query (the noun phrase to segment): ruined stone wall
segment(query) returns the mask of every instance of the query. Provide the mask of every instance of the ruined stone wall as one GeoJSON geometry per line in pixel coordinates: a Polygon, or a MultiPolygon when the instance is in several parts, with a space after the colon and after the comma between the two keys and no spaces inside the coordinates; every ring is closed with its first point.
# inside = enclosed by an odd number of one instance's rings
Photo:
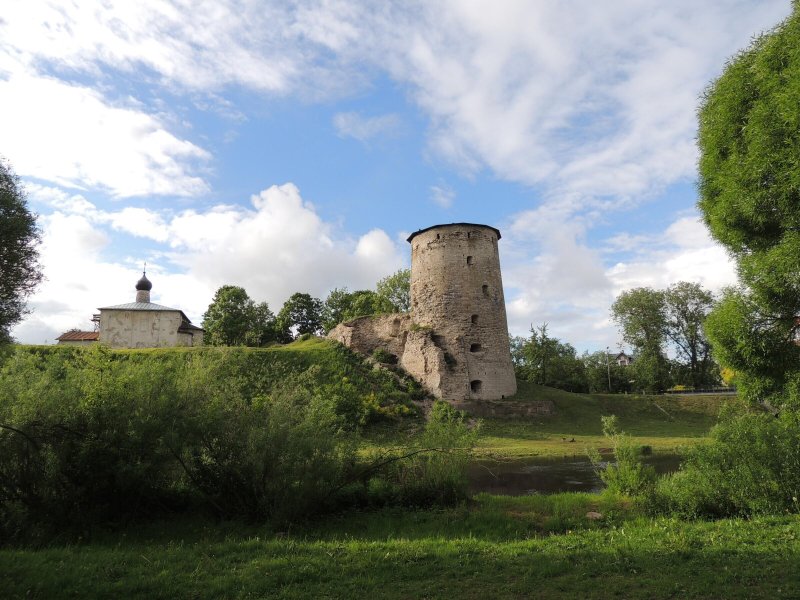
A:
{"type": "Polygon", "coordinates": [[[448,378],[448,366],[443,350],[434,340],[434,334],[431,329],[414,325],[410,314],[391,314],[362,317],[339,324],[329,332],[328,338],[339,342],[357,352],[369,356],[377,349],[386,350],[398,359],[398,364],[421,384],[425,390],[437,397],[442,397],[442,385],[448,378]]]}
{"type": "Polygon", "coordinates": [[[443,375],[438,396],[453,400],[476,399],[501,399],[516,393],[516,383],[510,352],[507,323],[497,244],[499,236],[494,228],[479,225],[455,224],[434,227],[417,233],[409,238],[412,248],[411,296],[413,320],[417,324],[431,329],[433,342],[443,351],[447,368],[443,375]]]}
{"type": "Polygon", "coordinates": [[[400,360],[404,352],[407,336],[410,328],[411,318],[409,314],[391,314],[363,317],[358,318],[338,325],[328,333],[328,338],[338,341],[353,350],[365,355],[371,355],[376,349],[381,348],[389,352],[400,360]]]}

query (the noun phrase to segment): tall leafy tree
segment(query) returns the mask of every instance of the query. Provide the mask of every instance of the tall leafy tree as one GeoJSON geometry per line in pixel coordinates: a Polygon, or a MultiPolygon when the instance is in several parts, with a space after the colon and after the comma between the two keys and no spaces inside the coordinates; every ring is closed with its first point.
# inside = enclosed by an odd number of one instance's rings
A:
{"type": "Polygon", "coordinates": [[[704,322],[713,305],[714,299],[712,294],[696,283],[678,282],[667,289],[664,293],[664,304],[666,320],[666,335],[676,350],[679,359],[688,369],[691,385],[696,388],[717,383],[719,370],[711,357],[710,344],[704,332],[704,322]]]}
{"type": "Polygon", "coordinates": [[[742,288],[728,290],[708,319],[707,330],[717,356],[724,365],[736,371],[739,388],[750,399],[771,405],[790,404],[800,407],[800,351],[796,343],[800,311],[800,2],[794,0],[792,15],[774,30],[755,39],[749,47],[730,60],[721,76],[706,89],[699,112],[699,207],[713,237],[723,244],[736,261],[742,288]]]}
{"type": "Polygon", "coordinates": [[[323,305],[322,301],[305,293],[296,292],[284,304],[279,313],[277,319],[280,329],[285,332],[292,332],[296,336],[307,334],[317,335],[323,331],[322,318],[323,305]]]}
{"type": "Polygon", "coordinates": [[[11,340],[10,329],[21,320],[27,312],[25,301],[42,279],[41,269],[38,260],[38,245],[40,241],[40,233],[36,224],[36,217],[28,208],[25,193],[17,176],[6,162],[0,159],[0,345],[11,340]]]}
{"type": "Polygon", "coordinates": [[[611,308],[612,317],[622,331],[623,339],[634,348],[634,363],[631,368],[635,376],[635,388],[653,392],[665,389],[669,384],[669,364],[664,353],[667,325],[667,315],[663,291],[657,290],[647,287],[641,287],[622,292],[616,299],[611,308]]]}
{"type": "Polygon", "coordinates": [[[588,382],[585,375],[584,361],[577,357],[575,347],[548,335],[546,322],[537,328],[531,328],[531,338],[512,338],[512,358],[515,364],[515,370],[518,377],[539,384],[575,392],[588,392],[588,382]]]}
{"type": "Polygon", "coordinates": [[[202,325],[205,330],[204,341],[205,345],[248,346],[260,346],[273,341],[280,341],[276,326],[276,319],[266,303],[255,303],[241,286],[225,285],[218,289],[203,318],[202,325]]]}
{"type": "Polygon", "coordinates": [[[382,279],[377,283],[376,287],[378,295],[384,298],[394,307],[394,311],[401,312],[408,312],[411,306],[410,301],[410,278],[411,274],[410,269],[402,269],[393,274],[382,279]]]}

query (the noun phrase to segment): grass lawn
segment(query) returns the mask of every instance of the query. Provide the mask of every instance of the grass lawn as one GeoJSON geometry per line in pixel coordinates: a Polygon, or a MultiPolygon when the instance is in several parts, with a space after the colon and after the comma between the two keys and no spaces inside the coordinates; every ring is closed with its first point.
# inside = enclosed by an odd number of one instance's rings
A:
{"type": "Polygon", "coordinates": [[[794,516],[709,522],[684,522],[672,519],[646,519],[620,501],[587,494],[564,494],[559,496],[514,498],[479,496],[471,506],[435,511],[388,510],[337,517],[278,535],[258,526],[190,520],[134,526],[121,531],[96,533],[89,542],[53,543],[42,549],[0,549],[0,589],[4,598],[370,598],[798,598],[800,592],[800,518],[794,516]],[[601,521],[589,521],[584,514],[591,508],[605,515],[601,521]]]}
{"type": "MultiPolygon", "coordinates": [[[[557,413],[551,416],[484,418],[478,448],[478,454],[503,458],[521,458],[533,456],[557,456],[584,455],[587,447],[603,448],[608,446],[608,441],[602,436],[601,415],[618,415],[621,428],[640,445],[649,445],[655,452],[673,452],[702,439],[716,422],[722,403],[732,400],[732,396],[652,396],[576,394],[520,381],[518,394],[508,400],[519,402],[546,400],[553,401],[557,413]]],[[[366,435],[369,446],[383,446],[402,445],[418,430],[417,424],[398,429],[392,426],[372,428],[366,435]]]]}

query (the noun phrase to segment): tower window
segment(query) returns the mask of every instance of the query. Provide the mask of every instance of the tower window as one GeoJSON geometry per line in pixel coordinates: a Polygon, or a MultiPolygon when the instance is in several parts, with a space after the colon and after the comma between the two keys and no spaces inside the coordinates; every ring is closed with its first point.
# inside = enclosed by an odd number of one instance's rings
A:
{"type": "Polygon", "coordinates": [[[479,352],[483,349],[482,348],[481,344],[477,343],[473,343],[470,347],[470,352],[475,353],[475,352],[479,352]]]}
{"type": "Polygon", "coordinates": [[[473,263],[473,257],[471,256],[467,256],[466,259],[467,265],[472,265],[473,263]]]}
{"type": "Polygon", "coordinates": [[[471,323],[473,324],[477,324],[478,322],[478,316],[477,314],[473,314],[472,316],[471,314],[471,323]]]}
{"type": "Polygon", "coordinates": [[[482,291],[483,295],[488,296],[489,294],[489,287],[487,284],[483,284],[482,287],[482,291]]]}
{"type": "Polygon", "coordinates": [[[437,232],[436,237],[437,240],[440,239],[440,233],[439,235],[437,232]]]}
{"type": "Polygon", "coordinates": [[[475,393],[480,393],[482,386],[482,381],[478,380],[472,380],[470,383],[470,387],[472,392],[475,393]]]}

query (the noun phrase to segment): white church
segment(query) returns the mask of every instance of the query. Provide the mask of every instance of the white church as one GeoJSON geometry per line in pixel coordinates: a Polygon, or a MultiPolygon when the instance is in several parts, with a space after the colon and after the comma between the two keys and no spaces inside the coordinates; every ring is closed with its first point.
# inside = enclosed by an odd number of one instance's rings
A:
{"type": "Polygon", "coordinates": [[[81,345],[101,343],[112,348],[148,348],[202,345],[204,330],[191,323],[183,311],[150,302],[150,294],[152,285],[145,272],[136,284],[135,302],[98,308],[99,313],[94,315],[92,321],[96,323],[96,330],[91,332],[73,330],[66,332],[57,338],[58,344],[81,345]]]}

